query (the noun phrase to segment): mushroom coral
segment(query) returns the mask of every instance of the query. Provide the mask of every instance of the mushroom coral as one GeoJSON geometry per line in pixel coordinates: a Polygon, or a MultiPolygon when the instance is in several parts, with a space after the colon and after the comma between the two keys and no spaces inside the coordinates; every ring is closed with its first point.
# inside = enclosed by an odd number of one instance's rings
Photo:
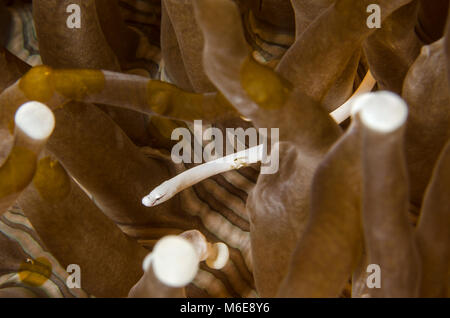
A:
{"type": "MultiPolygon", "coordinates": [[[[11,43],[0,49],[0,213],[0,272],[9,271],[0,281],[0,295],[15,297],[37,296],[58,278],[67,276],[63,269],[76,263],[82,271],[82,291],[71,296],[124,297],[343,297],[448,297],[450,292],[450,203],[450,145],[450,18],[448,1],[379,0],[381,29],[367,26],[369,1],[337,0],[161,0],[112,1],[100,0],[34,0],[31,4],[41,64],[31,66],[15,56],[11,43]],[[203,164],[173,161],[170,153],[174,128],[191,128],[196,119],[225,133],[230,128],[280,129],[266,150],[261,144],[203,164]],[[47,283],[36,284],[28,291],[22,288],[31,280],[20,280],[22,253],[36,260],[48,257],[52,272],[47,283]],[[381,267],[381,289],[367,287],[369,264],[381,267]],[[80,8],[81,28],[71,28],[66,25],[69,4],[80,8]],[[270,174],[260,173],[266,155],[280,162],[277,172],[270,174]],[[21,223],[33,235],[26,238],[15,224],[21,223]]],[[[193,140],[187,147],[203,149],[203,140],[193,140]]],[[[0,15],[18,10],[11,3],[0,15]]]]}

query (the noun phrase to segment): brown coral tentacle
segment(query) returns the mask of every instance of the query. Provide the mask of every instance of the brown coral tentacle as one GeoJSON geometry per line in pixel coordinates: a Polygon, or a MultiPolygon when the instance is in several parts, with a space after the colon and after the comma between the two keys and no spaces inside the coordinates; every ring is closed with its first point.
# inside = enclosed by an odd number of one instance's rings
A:
{"type": "Polygon", "coordinates": [[[180,0],[164,0],[164,7],[167,12],[176,35],[184,67],[194,91],[200,93],[217,91],[214,86],[207,77],[203,69],[203,37],[200,29],[196,21],[192,1],[188,0],[178,1],[180,0]]]}
{"type": "Polygon", "coordinates": [[[416,237],[422,261],[422,276],[420,292],[420,297],[448,297],[448,277],[448,270],[450,267],[450,208],[449,195],[448,190],[450,187],[450,142],[448,142],[444,148],[433,171],[433,175],[426,191],[419,221],[416,231],[416,237]]]}
{"type": "Polygon", "coordinates": [[[53,131],[55,124],[55,119],[50,109],[41,103],[35,102],[30,102],[21,106],[16,113],[14,121],[11,127],[14,134],[13,142],[13,146],[6,160],[0,167],[0,214],[3,214],[7,208],[11,206],[20,194],[28,185],[32,180],[36,170],[36,163],[39,155],[53,131]]]}
{"type": "Polygon", "coordinates": [[[108,44],[101,28],[96,9],[96,0],[38,0],[33,2],[33,16],[39,41],[39,47],[42,60],[44,63],[57,68],[74,68],[78,67],[106,69],[119,71],[120,67],[117,58],[108,44]],[[82,25],[80,28],[70,28],[66,25],[69,13],[65,12],[70,4],[78,5],[81,11],[82,25]]]}
{"type": "MultiPolygon", "coordinates": [[[[283,57],[277,67],[277,71],[294,85],[301,89],[316,101],[322,101],[325,95],[341,74],[351,57],[360,46],[363,40],[375,31],[366,25],[367,16],[366,7],[373,2],[366,0],[362,1],[338,0],[322,13],[293,44],[283,57]]],[[[399,0],[397,1],[380,1],[381,10],[383,19],[387,18],[391,13],[401,6],[410,2],[412,0],[399,0]]]]}
{"type": "Polygon", "coordinates": [[[18,58],[7,50],[0,46],[0,68],[2,76],[0,76],[0,93],[5,89],[13,84],[25,73],[30,69],[29,65],[18,58]]]}
{"type": "Polygon", "coordinates": [[[443,35],[445,31],[445,27],[447,16],[446,14],[448,9],[450,9],[448,0],[436,0],[432,2],[429,2],[425,0],[420,0],[418,18],[417,20],[416,31],[420,37],[426,44],[430,44],[440,39],[443,35]]]}
{"type": "Polygon", "coordinates": [[[409,106],[409,117],[406,130],[405,141],[405,148],[410,182],[411,200],[414,205],[420,206],[423,198],[423,194],[431,176],[433,167],[440,153],[446,142],[450,137],[450,98],[447,72],[445,68],[446,58],[444,50],[444,40],[442,39],[432,44],[423,47],[419,56],[410,69],[404,83],[402,96],[409,106]]]}
{"type": "Polygon", "coordinates": [[[362,216],[364,232],[364,238],[369,264],[377,264],[381,270],[380,288],[371,288],[368,293],[374,297],[417,297],[420,280],[420,261],[415,243],[413,239],[413,228],[408,218],[409,202],[409,196],[408,181],[403,144],[404,131],[407,114],[407,106],[400,97],[389,92],[378,92],[363,97],[366,104],[359,114],[362,130],[362,174],[363,180],[362,203],[362,216]]]}
{"type": "MultiPolygon", "coordinates": [[[[149,183],[157,184],[170,174],[164,164],[156,160],[147,159],[122,131],[114,123],[107,115],[93,105],[71,102],[56,110],[55,114],[57,125],[53,136],[46,147],[51,151],[67,170],[93,197],[104,213],[117,223],[129,224],[146,222],[155,217],[155,213],[144,213],[140,203],[140,197],[144,195],[146,191],[145,185],[149,183]]],[[[166,210],[170,206],[162,206],[162,210],[166,210]]]]}
{"type": "Polygon", "coordinates": [[[414,1],[396,11],[385,20],[381,28],[368,37],[364,43],[364,51],[367,57],[371,71],[377,80],[379,89],[392,91],[401,95],[404,80],[409,69],[420,53],[420,49],[423,44],[419,39],[415,31],[415,24],[417,20],[418,2],[414,1]]]}
{"type": "Polygon", "coordinates": [[[29,100],[36,100],[48,104],[50,108],[54,109],[71,100],[112,105],[146,114],[156,114],[175,119],[184,120],[202,119],[210,122],[223,118],[236,116],[236,112],[229,104],[225,98],[218,93],[206,94],[198,94],[186,92],[168,83],[150,80],[144,77],[106,71],[87,69],[53,69],[47,66],[38,66],[33,68],[18,81],[0,94],[0,160],[5,158],[5,154],[12,148],[12,137],[9,132],[8,127],[18,107],[29,100]]]}
{"type": "Polygon", "coordinates": [[[124,20],[121,14],[118,0],[95,0],[95,5],[99,22],[105,38],[108,44],[118,59],[119,62],[122,67],[127,65],[127,62],[130,62],[136,59],[136,51],[138,50],[139,40],[139,35],[125,24],[124,20]]]}
{"type": "Polygon", "coordinates": [[[64,268],[71,264],[80,265],[82,288],[89,293],[98,297],[124,297],[142,274],[141,263],[148,252],[132,239],[128,237],[101,211],[87,194],[76,184],[57,160],[47,155],[37,163],[37,170],[32,183],[20,196],[18,203],[49,250],[58,260],[64,268]]]}
{"type": "Polygon", "coordinates": [[[160,36],[162,60],[162,65],[163,71],[170,82],[174,83],[178,87],[187,91],[194,91],[192,84],[185,68],[180,47],[178,42],[176,33],[165,6],[165,2],[161,1],[161,27],[160,36]]]}
{"type": "Polygon", "coordinates": [[[337,297],[350,277],[352,272],[360,258],[362,246],[362,235],[360,211],[360,189],[361,185],[360,164],[360,153],[357,146],[360,141],[360,129],[358,123],[354,121],[343,137],[338,140],[329,151],[315,171],[311,191],[309,220],[303,234],[298,242],[290,262],[289,271],[278,291],[278,295],[282,297],[337,297]]]}

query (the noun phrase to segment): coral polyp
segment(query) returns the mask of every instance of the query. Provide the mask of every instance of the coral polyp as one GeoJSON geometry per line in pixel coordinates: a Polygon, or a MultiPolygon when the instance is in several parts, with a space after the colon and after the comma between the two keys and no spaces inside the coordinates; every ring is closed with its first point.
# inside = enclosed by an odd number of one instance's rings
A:
{"type": "Polygon", "coordinates": [[[97,0],[0,1],[0,297],[318,297],[450,297],[450,9],[447,1],[389,0],[97,0]],[[227,154],[217,148],[221,141],[226,138],[227,154]],[[179,139],[190,132],[195,138],[179,139]]]}

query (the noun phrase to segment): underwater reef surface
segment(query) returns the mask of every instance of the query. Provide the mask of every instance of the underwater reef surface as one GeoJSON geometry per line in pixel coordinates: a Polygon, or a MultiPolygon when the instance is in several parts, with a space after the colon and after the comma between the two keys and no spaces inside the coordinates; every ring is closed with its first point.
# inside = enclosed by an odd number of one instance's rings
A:
{"type": "Polygon", "coordinates": [[[388,0],[61,0],[0,1],[0,297],[450,297],[450,21],[448,1],[388,0]],[[197,132],[207,130],[222,138],[229,129],[271,132],[254,145],[243,137],[249,151],[220,158],[196,158],[210,151],[211,139],[197,132]],[[265,173],[266,158],[277,167],[272,173],[265,173]],[[181,131],[190,136],[180,141],[172,136],[181,131]],[[178,145],[184,151],[174,158],[178,145]],[[263,149],[261,140],[271,145],[263,149]]]}

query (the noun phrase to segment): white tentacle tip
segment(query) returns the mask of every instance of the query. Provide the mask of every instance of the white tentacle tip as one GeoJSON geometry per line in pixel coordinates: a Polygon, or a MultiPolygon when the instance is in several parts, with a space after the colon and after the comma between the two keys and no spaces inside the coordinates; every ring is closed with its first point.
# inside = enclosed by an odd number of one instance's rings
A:
{"type": "Polygon", "coordinates": [[[209,258],[206,260],[206,264],[211,268],[219,270],[223,268],[227,263],[229,259],[229,250],[226,244],[220,242],[218,243],[213,244],[213,248],[215,252],[214,258],[209,258]]]}
{"type": "Polygon", "coordinates": [[[144,259],[142,265],[143,271],[145,272],[150,268],[153,258],[153,254],[152,252],[148,254],[144,259]]]}
{"type": "Polygon", "coordinates": [[[39,102],[32,101],[26,103],[19,107],[15,115],[15,123],[16,127],[22,131],[28,136],[32,139],[37,140],[44,140],[50,137],[54,129],[55,125],[55,120],[53,112],[45,105],[39,102]]]}
{"type": "Polygon", "coordinates": [[[199,266],[199,259],[196,251],[190,242],[183,238],[178,236],[166,236],[159,240],[155,246],[152,253],[147,256],[144,260],[143,265],[144,270],[147,270],[151,264],[155,275],[161,282],[170,287],[179,288],[188,285],[196,276],[199,266]]]}
{"type": "Polygon", "coordinates": [[[362,123],[367,127],[375,131],[382,133],[387,133],[392,132],[404,125],[407,119],[408,113],[408,107],[401,97],[394,93],[386,91],[379,91],[381,92],[369,93],[360,96],[356,98],[353,105],[352,114],[359,113],[362,123]]]}

